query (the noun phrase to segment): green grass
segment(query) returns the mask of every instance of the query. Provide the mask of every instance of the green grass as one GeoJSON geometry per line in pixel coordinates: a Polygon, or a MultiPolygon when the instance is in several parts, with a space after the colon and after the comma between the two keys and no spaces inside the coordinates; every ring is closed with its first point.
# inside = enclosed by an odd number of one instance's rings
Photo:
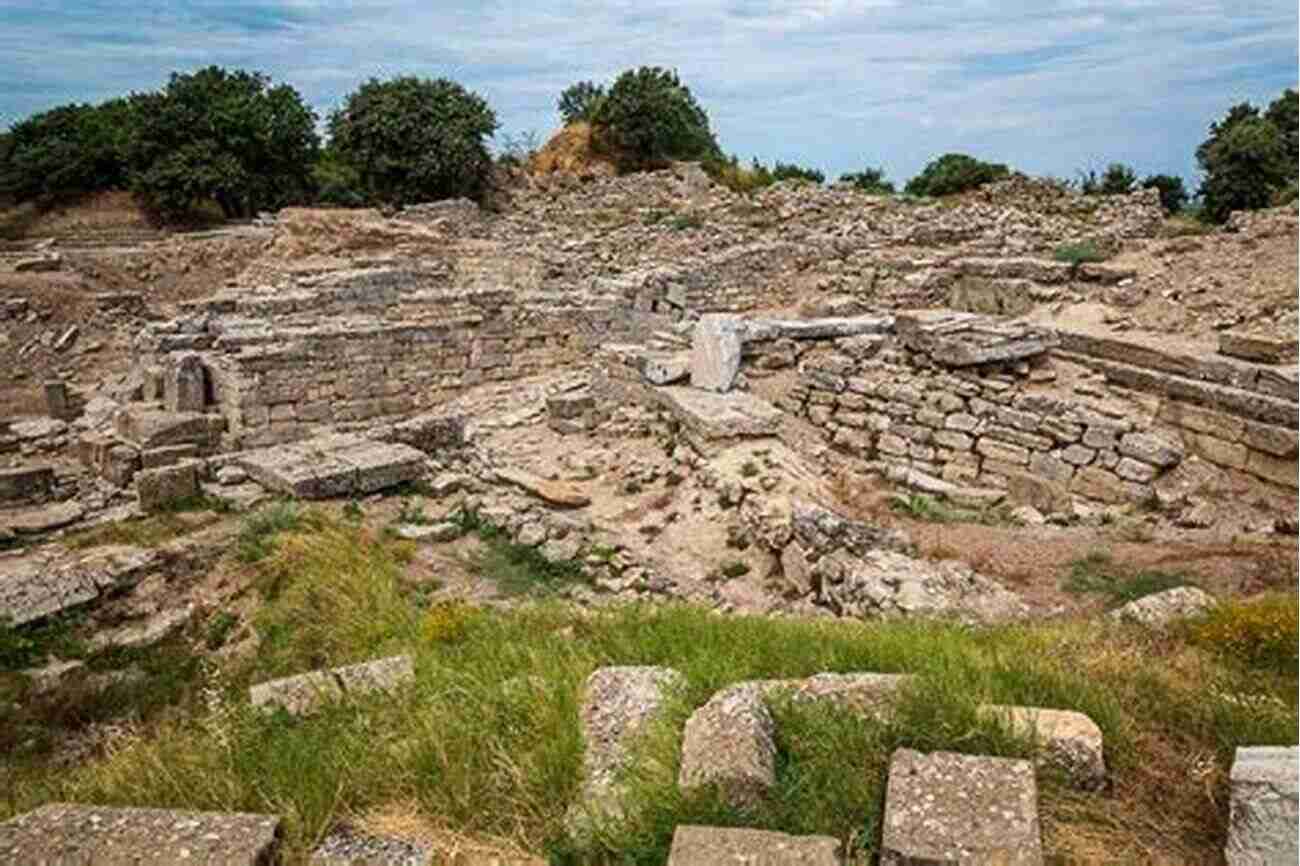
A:
{"type": "Polygon", "coordinates": [[[704,220],[700,215],[691,213],[675,215],[666,224],[673,230],[678,231],[691,230],[701,228],[704,224],[704,220]]]}
{"type": "Polygon", "coordinates": [[[482,543],[482,548],[475,553],[471,565],[475,572],[494,581],[499,591],[508,596],[546,597],[572,584],[586,581],[586,574],[581,562],[577,560],[552,562],[545,558],[536,547],[514,542],[505,530],[491,523],[475,512],[461,512],[461,525],[464,532],[476,534],[482,543]]]}
{"type": "Polygon", "coordinates": [[[890,507],[894,511],[916,520],[935,523],[977,523],[985,525],[997,525],[1007,523],[1009,519],[1002,509],[994,508],[973,509],[956,507],[942,502],[926,494],[910,493],[896,495],[891,498],[890,507]]]}
{"type": "Polygon", "coordinates": [[[269,504],[245,517],[236,544],[238,558],[245,563],[255,563],[269,556],[279,535],[302,527],[309,514],[301,505],[292,501],[282,501],[269,504]]]}
{"type": "Polygon", "coordinates": [[[216,522],[217,516],[231,512],[230,503],[216,497],[201,495],[174,500],[163,510],[141,518],[107,523],[71,534],[63,543],[73,549],[87,549],[107,545],[125,545],[150,548],[159,546],[201,528],[205,523],[216,522]],[[206,520],[185,519],[182,514],[200,514],[208,511],[212,516],[206,520]]]}
{"type": "Polygon", "coordinates": [[[1077,243],[1064,243],[1055,248],[1054,257],[1056,261],[1068,263],[1077,266],[1084,263],[1093,263],[1105,261],[1109,256],[1092,241],[1085,241],[1077,243]]]}
{"type": "Polygon", "coordinates": [[[1158,592],[1182,586],[1194,586],[1196,582],[1181,574],[1146,570],[1128,573],[1116,569],[1109,555],[1102,552],[1095,552],[1071,564],[1070,574],[1062,584],[1063,590],[1080,594],[1096,594],[1105,596],[1109,607],[1116,607],[1158,592]]]}
{"type": "Polygon", "coordinates": [[[6,619],[0,621],[0,671],[13,671],[40,666],[50,654],[66,660],[83,658],[87,652],[84,643],[76,635],[76,628],[80,622],[80,616],[74,612],[44,618],[40,621],[16,626],[6,619]]]}
{"type": "Polygon", "coordinates": [[[451,602],[422,609],[403,578],[401,546],[359,526],[325,521],[283,533],[256,568],[272,588],[254,624],[262,639],[255,656],[175,686],[167,704],[106,753],[70,769],[0,757],[0,819],[55,800],[109,804],[276,813],[285,819],[286,863],[296,864],[337,820],[403,804],[429,824],[476,838],[501,837],[559,863],[664,863],[675,825],[705,823],[833,835],[868,862],[877,845],[886,768],[895,747],[1023,756],[1032,748],[975,715],[984,701],[1072,709],[1088,714],[1104,732],[1112,786],[1105,792],[1082,794],[1067,790],[1047,771],[1040,774],[1044,840],[1049,856],[1103,855],[1126,863],[1155,848],[1187,863],[1211,859],[1221,852],[1226,832],[1227,773],[1235,746],[1296,742],[1296,671],[1242,670],[1197,645],[1097,623],[1059,623],[979,629],[924,622],[855,623],[842,621],[725,617],[686,605],[622,606],[585,611],[551,601],[492,610],[451,602]],[[684,796],[675,786],[679,732],[688,714],[721,687],[746,679],[805,676],[824,671],[907,672],[918,677],[891,721],[865,722],[824,707],[774,704],[779,723],[777,788],[763,806],[745,815],[727,808],[709,791],[684,796]],[[628,780],[634,795],[630,821],[580,845],[566,836],[563,818],[579,787],[582,749],[578,718],[582,683],[599,665],[667,665],[684,675],[684,690],[642,746],[628,780]],[[338,704],[304,720],[250,710],[245,689],[253,681],[395,653],[413,655],[417,681],[395,694],[338,704]],[[200,684],[206,701],[185,699],[200,684]]]}

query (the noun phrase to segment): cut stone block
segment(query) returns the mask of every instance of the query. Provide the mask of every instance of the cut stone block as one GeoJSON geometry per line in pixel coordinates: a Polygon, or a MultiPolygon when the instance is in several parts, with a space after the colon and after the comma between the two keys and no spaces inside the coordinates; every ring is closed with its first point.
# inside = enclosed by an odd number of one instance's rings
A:
{"type": "Polygon", "coordinates": [[[396,443],[383,443],[357,436],[338,434],[241,453],[234,463],[267,489],[299,498],[316,499],[368,494],[421,477],[425,470],[425,455],[414,447],[396,443]]]}
{"type": "Polygon", "coordinates": [[[1300,341],[1293,337],[1276,337],[1238,332],[1226,331],[1219,334],[1219,353],[1226,356],[1268,364],[1279,364],[1296,362],[1300,341]]]}
{"type": "Polygon", "coordinates": [[[742,439],[777,435],[783,413],[775,406],[749,393],[739,392],[721,394],[678,386],[671,386],[660,390],[667,402],[667,407],[693,437],[697,446],[706,449],[742,439]]]}
{"type": "Polygon", "coordinates": [[[725,392],[730,390],[740,369],[744,323],[739,316],[725,314],[703,315],[696,326],[692,344],[691,367],[691,385],[695,388],[718,392],[725,392]]]}
{"type": "Polygon", "coordinates": [[[927,310],[896,316],[896,329],[901,342],[910,349],[926,354],[937,363],[950,367],[962,367],[989,363],[1015,361],[1042,354],[1059,345],[1060,339],[1053,330],[988,316],[940,310],[927,310]]]}
{"type": "Polygon", "coordinates": [[[10,511],[0,512],[0,526],[4,526],[19,535],[39,535],[69,526],[80,520],[84,515],[84,508],[74,500],[10,511]]]}
{"type": "Polygon", "coordinates": [[[193,444],[182,444],[184,445],[169,446],[145,451],[140,454],[140,464],[143,469],[151,469],[175,465],[181,461],[196,458],[198,454],[198,447],[193,444]]]}
{"type": "Polygon", "coordinates": [[[1300,773],[1300,748],[1293,746],[1279,747],[1238,747],[1231,772],[1230,824],[1225,856],[1228,866],[1292,866],[1298,859],[1297,837],[1300,833],[1297,778],[1300,773]]]}
{"type": "Polygon", "coordinates": [[[41,499],[50,495],[53,489],[55,480],[53,467],[45,466],[0,469],[0,501],[31,500],[41,499]]]}
{"type": "Polygon", "coordinates": [[[114,418],[115,429],[119,437],[133,443],[142,449],[152,449],[170,445],[191,443],[205,445],[211,440],[210,420],[206,415],[192,412],[179,413],[136,406],[121,409],[114,418]]]}
{"type": "Polygon", "coordinates": [[[164,379],[164,405],[170,412],[202,412],[207,402],[207,374],[201,358],[196,354],[184,354],[177,359],[174,365],[167,370],[164,379]]]}
{"type": "Polygon", "coordinates": [[[278,816],[240,813],[193,812],[157,809],[111,808],[70,804],[50,804],[0,824],[0,862],[16,864],[58,864],[62,866],[165,866],[181,863],[209,866],[262,866],[271,862],[278,848],[281,820],[278,816]]]}
{"type": "Polygon", "coordinates": [[[747,809],[758,805],[775,783],[776,744],[774,720],[764,701],[764,688],[758,683],[742,683],[720,691],[691,715],[685,726],[678,782],[680,788],[687,790],[716,785],[724,800],[735,809],[747,809]]]}
{"type": "Polygon", "coordinates": [[[1043,866],[1034,769],[1029,761],[941,752],[926,754],[901,748],[892,755],[887,787],[880,859],[882,866],[1043,866]]]}
{"type": "Polygon", "coordinates": [[[1185,586],[1154,593],[1130,602],[1107,614],[1112,620],[1134,623],[1158,630],[1162,629],[1177,620],[1203,615],[1215,606],[1216,602],[1214,598],[1199,588],[1185,586]]]}
{"type": "Polygon", "coordinates": [[[682,825],[676,828],[667,866],[719,866],[725,864],[752,866],[840,866],[839,842],[830,836],[794,836],[776,832],[746,829],[682,825]]]}
{"type": "Polygon", "coordinates": [[[250,700],[253,706],[269,710],[280,708],[293,715],[304,715],[329,702],[336,701],[342,697],[342,689],[337,678],[330,671],[314,671],[303,674],[260,683],[249,687],[250,700]]]}
{"type": "Polygon", "coordinates": [[[1089,717],[1077,712],[1019,706],[989,705],[980,708],[981,715],[998,719],[1015,733],[1033,738],[1040,747],[1040,760],[1064,771],[1073,784],[1086,790],[1094,790],[1104,786],[1106,774],[1102,732],[1089,717]]]}
{"type": "Polygon", "coordinates": [[[312,853],[307,866],[434,866],[434,851],[431,846],[417,842],[393,837],[357,832],[347,829],[339,829],[327,836],[312,853]]]}
{"type": "Polygon", "coordinates": [[[890,333],[894,329],[895,319],[891,316],[869,316],[815,318],[803,320],[753,320],[744,323],[743,331],[745,340],[796,339],[831,339],[890,333]]]}
{"type": "Polygon", "coordinates": [[[197,463],[192,460],[177,464],[138,472],[135,476],[135,482],[138,500],[141,508],[146,511],[160,510],[178,501],[197,496],[199,489],[198,484],[197,463]]]}
{"type": "Polygon", "coordinates": [[[362,694],[378,691],[391,691],[403,685],[414,681],[415,674],[411,656],[401,655],[338,668],[333,671],[346,694],[362,694]]]}
{"type": "Polygon", "coordinates": [[[623,666],[596,669],[587,679],[579,715],[585,747],[583,759],[583,782],[577,800],[568,817],[569,828],[580,835],[594,822],[621,819],[624,815],[624,792],[618,778],[627,768],[632,749],[651,723],[661,716],[673,691],[684,686],[684,678],[673,669],[651,666],[623,666]]]}

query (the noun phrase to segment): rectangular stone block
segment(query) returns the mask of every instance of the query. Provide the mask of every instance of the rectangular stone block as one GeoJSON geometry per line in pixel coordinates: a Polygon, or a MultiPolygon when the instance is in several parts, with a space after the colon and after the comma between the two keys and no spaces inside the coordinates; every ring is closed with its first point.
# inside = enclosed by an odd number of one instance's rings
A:
{"type": "Polygon", "coordinates": [[[1295,363],[1300,344],[1294,336],[1285,337],[1229,331],[1219,333],[1219,353],[1226,356],[1267,364],[1295,363]]]}
{"type": "Polygon", "coordinates": [[[187,461],[175,465],[141,471],[135,474],[135,482],[138,500],[141,508],[146,511],[155,511],[163,509],[180,500],[196,496],[198,492],[197,462],[187,461]]]}
{"type": "Polygon", "coordinates": [[[60,866],[170,866],[182,863],[202,866],[262,866],[274,862],[279,844],[281,820],[278,816],[242,813],[191,812],[156,809],[114,808],[61,803],[50,804],[0,824],[0,863],[60,866]]]}
{"type": "Polygon", "coordinates": [[[1228,838],[1224,853],[1228,866],[1292,866],[1299,856],[1297,837],[1300,832],[1300,815],[1297,780],[1300,769],[1300,750],[1295,746],[1278,747],[1238,747],[1230,775],[1230,816],[1228,838]]]}
{"type": "Polygon", "coordinates": [[[1164,400],[1161,404],[1158,414],[1159,419],[1180,428],[1191,431],[1210,435],[1229,443],[1238,441],[1245,431],[1246,423],[1243,419],[1192,404],[1171,400],[1164,400]]]}
{"type": "Polygon", "coordinates": [[[174,465],[183,460],[195,458],[199,452],[195,444],[185,444],[148,450],[140,454],[141,468],[146,469],[151,469],[174,465]]]}
{"type": "Polygon", "coordinates": [[[1282,486],[1294,489],[1300,489],[1300,478],[1298,474],[1300,467],[1296,458],[1281,458],[1256,451],[1250,451],[1247,462],[1246,471],[1253,475],[1282,486]]]}
{"type": "Polygon", "coordinates": [[[1197,433],[1185,434],[1184,440],[1189,451],[1214,464],[1233,469],[1245,469],[1250,452],[1244,444],[1227,442],[1209,434],[1197,433]]]}
{"type": "Polygon", "coordinates": [[[43,499],[52,493],[55,479],[53,467],[45,466],[0,469],[0,501],[18,501],[43,499]]]}
{"type": "Polygon", "coordinates": [[[840,866],[839,841],[831,837],[819,836],[793,836],[782,833],[758,830],[681,825],[676,828],[667,866],[719,866],[723,864],[744,864],[748,866],[840,866]]]}
{"type": "Polygon", "coordinates": [[[1296,458],[1300,442],[1300,434],[1294,429],[1255,422],[1245,422],[1245,430],[1242,439],[1243,443],[1252,450],[1260,451],[1273,456],[1287,458],[1296,458]]]}
{"type": "Polygon", "coordinates": [[[1029,461],[1029,451],[1021,446],[988,438],[981,437],[974,448],[976,452],[990,459],[1018,466],[1026,466],[1029,461]]]}

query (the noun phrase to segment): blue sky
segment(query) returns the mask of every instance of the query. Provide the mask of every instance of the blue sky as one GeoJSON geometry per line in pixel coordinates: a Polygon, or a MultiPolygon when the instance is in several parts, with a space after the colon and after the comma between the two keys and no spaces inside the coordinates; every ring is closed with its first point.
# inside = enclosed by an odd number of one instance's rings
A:
{"type": "Polygon", "coordinates": [[[58,103],[97,100],[160,85],[170,72],[215,64],[256,69],[294,85],[323,116],[363,79],[401,74],[452,77],[489,99],[507,133],[535,130],[543,139],[558,126],[554,100],[564,87],[578,79],[608,80],[629,65],[675,66],[707,110],[726,151],[817,166],[832,174],[882,164],[896,181],[908,178],[938,153],[964,151],[1036,174],[1066,176],[1119,159],[1144,173],[1167,172],[1195,178],[1194,150],[1212,121],[1238,100],[1265,103],[1297,81],[1297,5],[1295,0],[964,0],[642,0],[613,3],[402,0],[0,0],[0,127],[58,103]]]}

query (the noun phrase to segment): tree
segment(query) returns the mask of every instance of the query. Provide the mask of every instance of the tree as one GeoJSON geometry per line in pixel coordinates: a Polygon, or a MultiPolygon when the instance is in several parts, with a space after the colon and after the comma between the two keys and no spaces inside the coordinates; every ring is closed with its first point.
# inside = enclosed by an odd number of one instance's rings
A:
{"type": "Polygon", "coordinates": [[[173,74],[164,90],[131,97],[136,126],[129,145],[133,187],[149,206],[166,218],[182,218],[203,201],[215,201],[227,218],[244,217],[306,199],[312,187],[311,171],[319,149],[315,115],[290,85],[271,86],[267,75],[212,66],[190,74],[173,74]]]}
{"type": "Polygon", "coordinates": [[[1010,171],[1006,165],[984,162],[965,154],[950,153],[930,161],[920,174],[908,181],[904,191],[911,195],[936,197],[963,192],[1009,176],[1010,171]]]}
{"type": "Polygon", "coordinates": [[[115,100],[98,106],[70,104],[39,113],[15,125],[7,135],[5,147],[0,150],[0,192],[18,201],[59,199],[107,189],[124,187],[127,181],[125,149],[131,126],[128,103],[124,100],[115,100]]]}
{"type": "Polygon", "coordinates": [[[1134,188],[1137,182],[1137,174],[1131,167],[1121,163],[1116,162],[1109,165],[1101,177],[1098,193],[1102,195],[1124,195],[1130,193],[1134,188]]]}
{"type": "Polygon", "coordinates": [[[397,204],[462,197],[480,200],[488,187],[493,163],[485,141],[499,128],[496,116],[485,100],[451,80],[401,76],[383,82],[372,78],[347,97],[343,107],[332,112],[328,123],[332,146],[343,160],[356,170],[363,188],[372,198],[397,204]]]}
{"type": "Polygon", "coordinates": [[[674,72],[657,67],[641,67],[621,74],[595,108],[592,120],[598,146],[613,155],[625,170],[660,164],[672,160],[708,159],[719,156],[717,143],[710,129],[708,115],[674,72]]]}
{"type": "Polygon", "coordinates": [[[561,93],[557,103],[558,110],[566,125],[578,122],[590,122],[593,118],[600,101],[604,94],[604,88],[589,81],[581,81],[570,86],[561,93]]]}
{"type": "Polygon", "coordinates": [[[817,169],[801,167],[796,164],[789,164],[783,163],[778,160],[771,171],[772,176],[776,182],[791,179],[819,184],[825,182],[825,176],[823,172],[817,169]]]}
{"type": "Polygon", "coordinates": [[[1162,207],[1169,213],[1176,213],[1182,210],[1188,202],[1188,196],[1182,177],[1162,174],[1147,176],[1141,183],[1141,188],[1158,188],[1162,207]]]}
{"type": "Polygon", "coordinates": [[[1223,119],[1211,123],[1207,139],[1197,148],[1196,158],[1205,176],[1199,189],[1206,217],[1215,222],[1225,222],[1232,211],[1269,206],[1297,177],[1297,93],[1289,88],[1262,113],[1247,101],[1231,107],[1223,119]]]}
{"type": "Polygon", "coordinates": [[[1214,140],[1198,157],[1206,174],[1200,189],[1206,216],[1215,223],[1225,222],[1232,211],[1268,207],[1278,190],[1285,187],[1294,170],[1294,163],[1287,160],[1287,142],[1276,126],[1261,117],[1251,117],[1234,124],[1214,140]]]}
{"type": "Polygon", "coordinates": [[[883,168],[868,167],[859,172],[842,174],[840,178],[840,182],[851,184],[854,188],[866,193],[874,195],[891,195],[895,193],[895,188],[893,183],[885,179],[883,168]]]}

